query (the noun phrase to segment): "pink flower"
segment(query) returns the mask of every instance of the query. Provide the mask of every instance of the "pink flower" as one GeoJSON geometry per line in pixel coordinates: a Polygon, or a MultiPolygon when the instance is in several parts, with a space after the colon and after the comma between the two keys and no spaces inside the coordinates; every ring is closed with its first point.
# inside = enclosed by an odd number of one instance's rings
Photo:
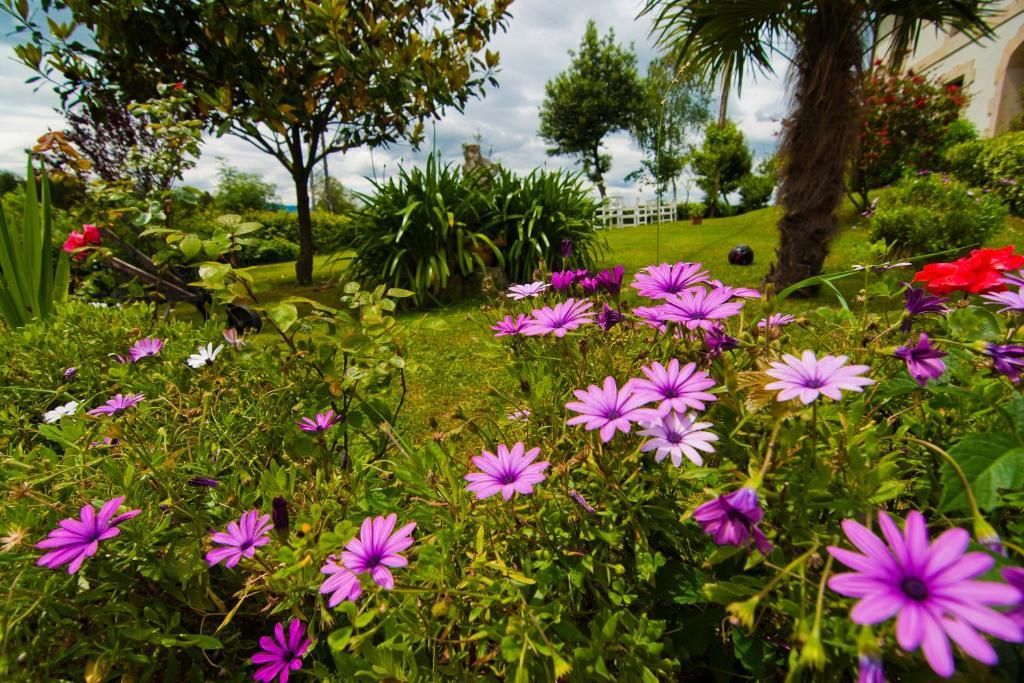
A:
{"type": "Polygon", "coordinates": [[[554,307],[544,307],[533,311],[532,316],[524,325],[521,334],[528,336],[534,336],[552,334],[561,339],[568,331],[574,330],[585,324],[592,323],[595,313],[589,310],[592,306],[592,302],[570,298],[554,307]]]}
{"type": "Polygon", "coordinates": [[[60,521],[58,527],[50,532],[47,538],[39,542],[36,547],[42,549],[53,549],[37,560],[37,565],[55,569],[68,564],[67,573],[72,574],[78,571],[85,559],[94,555],[98,549],[99,542],[115,537],[120,533],[118,525],[140,514],[141,510],[131,510],[115,517],[114,512],[126,501],[123,495],[107,501],[97,513],[92,505],[86,505],[81,508],[79,519],[69,518],[60,521]]]}
{"type": "Polygon", "coordinates": [[[504,444],[497,445],[497,455],[485,450],[482,455],[473,457],[472,462],[480,471],[466,474],[464,478],[468,481],[467,490],[476,494],[477,498],[482,500],[500,492],[504,500],[510,500],[517,492],[523,495],[533,493],[533,485],[545,480],[544,470],[551,464],[547,461],[533,463],[540,452],[540,447],[526,451],[523,442],[518,442],[510,449],[504,444]]]}
{"type": "Polygon", "coordinates": [[[133,394],[123,395],[119,393],[101,406],[87,412],[87,414],[95,416],[100,415],[114,415],[131,407],[139,403],[145,399],[144,394],[133,394]]]}
{"type": "Polygon", "coordinates": [[[279,683],[287,683],[290,671],[298,671],[302,665],[302,657],[311,645],[311,641],[305,637],[305,626],[300,620],[294,619],[289,623],[287,639],[281,622],[275,625],[274,638],[264,636],[260,638],[259,643],[261,650],[252,656],[251,663],[264,665],[253,674],[253,680],[265,683],[271,683],[276,677],[279,683]]]}
{"type": "Polygon", "coordinates": [[[700,287],[689,290],[669,299],[658,308],[665,321],[680,323],[690,330],[700,329],[707,330],[716,324],[715,321],[737,315],[744,305],[742,301],[731,301],[732,295],[728,288],[709,290],[700,287]]]}
{"type": "Polygon", "coordinates": [[[228,524],[226,532],[214,532],[211,537],[213,543],[224,546],[210,550],[205,557],[209,565],[213,566],[223,561],[228,568],[234,568],[243,557],[253,558],[258,547],[268,544],[270,540],[266,533],[273,527],[270,515],[260,515],[259,511],[254,509],[243,514],[237,522],[232,521],[228,524]]]}
{"type": "Polygon", "coordinates": [[[665,263],[655,266],[650,266],[637,273],[630,287],[637,289],[640,296],[653,299],[668,299],[687,290],[695,285],[706,281],[708,275],[707,271],[702,270],[702,264],[695,263],[680,262],[672,265],[665,263]]]}
{"type": "Polygon", "coordinates": [[[672,359],[667,367],[656,362],[641,368],[647,379],[632,379],[633,393],[645,403],[659,402],[658,413],[663,416],[668,415],[673,410],[682,414],[689,408],[700,410],[705,410],[705,401],[715,401],[716,397],[704,390],[714,386],[714,382],[705,371],[697,371],[695,363],[689,363],[681,368],[678,359],[672,359]]]}
{"type": "Polygon", "coordinates": [[[638,409],[645,404],[644,399],[635,395],[629,382],[620,390],[614,378],[609,376],[604,381],[603,388],[592,384],[585,390],[575,390],[574,395],[580,400],[567,403],[566,408],[580,414],[566,421],[568,425],[584,424],[586,430],[600,430],[600,436],[603,442],[609,442],[617,430],[627,433],[631,430],[631,422],[638,420],[641,414],[638,409]]]}
{"type": "Polygon", "coordinates": [[[525,314],[519,314],[514,321],[511,315],[506,315],[504,319],[491,327],[497,334],[493,335],[497,338],[505,336],[512,336],[520,334],[530,319],[525,314]]]}
{"type": "Polygon", "coordinates": [[[873,380],[859,375],[871,368],[865,365],[846,366],[847,357],[827,355],[818,360],[811,351],[804,351],[801,359],[788,354],[784,355],[782,361],[774,361],[765,374],[778,380],[764,386],[768,390],[780,390],[777,396],[777,401],[785,401],[798,398],[806,405],[811,403],[822,394],[834,400],[841,400],[841,390],[861,392],[863,386],[874,384],[873,380]]]}
{"type": "Polygon", "coordinates": [[[303,431],[314,433],[320,433],[325,431],[333,426],[342,420],[341,416],[335,413],[333,409],[328,409],[327,411],[317,414],[312,418],[306,417],[302,417],[297,423],[303,431]]]}
{"type": "Polygon", "coordinates": [[[394,589],[394,579],[389,568],[405,567],[409,560],[399,554],[413,544],[412,533],[416,526],[415,522],[410,523],[393,532],[397,519],[397,514],[391,514],[386,517],[381,516],[364,518],[359,536],[348,543],[342,554],[342,560],[345,567],[355,574],[370,573],[375,583],[387,590],[394,589]]]}

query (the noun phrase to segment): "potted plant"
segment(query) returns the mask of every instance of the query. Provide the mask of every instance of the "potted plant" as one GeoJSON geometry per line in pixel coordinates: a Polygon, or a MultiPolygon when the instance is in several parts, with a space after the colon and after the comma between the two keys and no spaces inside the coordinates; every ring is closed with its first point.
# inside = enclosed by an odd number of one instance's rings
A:
{"type": "Polygon", "coordinates": [[[693,225],[701,225],[705,210],[705,206],[700,203],[689,204],[688,210],[689,216],[693,225]]]}

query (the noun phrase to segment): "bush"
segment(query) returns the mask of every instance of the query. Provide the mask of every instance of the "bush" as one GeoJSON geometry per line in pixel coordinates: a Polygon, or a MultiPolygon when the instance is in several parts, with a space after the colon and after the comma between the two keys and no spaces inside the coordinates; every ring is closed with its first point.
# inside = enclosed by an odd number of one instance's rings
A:
{"type": "Polygon", "coordinates": [[[777,156],[773,155],[763,160],[758,166],[757,172],[746,175],[740,181],[738,190],[741,198],[738,209],[740,214],[763,208],[769,204],[778,182],[778,163],[777,156]]]}
{"type": "Polygon", "coordinates": [[[299,246],[293,242],[277,237],[273,237],[269,239],[255,238],[255,244],[240,249],[238,253],[238,265],[245,266],[278,263],[297,260],[299,250],[299,246]]]}
{"type": "Polygon", "coordinates": [[[598,204],[583,185],[578,174],[536,169],[524,177],[500,167],[493,179],[481,188],[488,201],[484,232],[493,239],[502,251],[506,275],[514,282],[528,282],[542,265],[552,269],[558,264],[562,267],[592,268],[603,245],[595,229],[595,218],[598,204]],[[559,250],[563,239],[573,242],[572,259],[563,263],[559,250]]]}
{"type": "Polygon", "coordinates": [[[968,100],[959,87],[943,85],[911,72],[905,75],[888,73],[877,67],[865,81],[862,93],[863,112],[858,151],[851,165],[851,189],[860,195],[861,204],[867,205],[869,191],[897,181],[904,174],[922,169],[936,170],[951,126],[968,100]]]}
{"type": "MultiPolygon", "coordinates": [[[[312,211],[311,216],[315,253],[322,254],[332,254],[350,247],[354,240],[353,225],[348,217],[322,211],[312,211]]],[[[297,243],[298,235],[298,217],[296,213],[284,211],[247,212],[244,219],[259,222],[264,226],[259,235],[264,239],[277,238],[297,243]]]]}
{"type": "Polygon", "coordinates": [[[218,184],[214,199],[216,205],[220,213],[242,214],[251,211],[257,211],[265,209],[276,200],[276,186],[263,180],[259,174],[243,172],[226,164],[222,163],[218,171],[218,184]]]}
{"type": "Polygon", "coordinates": [[[971,190],[965,184],[933,174],[928,176],[906,178],[880,202],[870,222],[871,240],[884,240],[887,244],[895,246],[902,255],[932,253],[950,249],[983,244],[1002,228],[1007,212],[1005,205],[993,195],[971,190]]]}
{"type": "Polygon", "coordinates": [[[560,262],[559,248],[563,239],[574,241],[572,263],[590,267],[603,246],[594,228],[597,203],[589,197],[577,174],[536,170],[521,178],[502,168],[484,183],[479,176],[465,177],[457,166],[441,164],[433,153],[424,168],[401,169],[397,177],[375,185],[374,193],[359,196],[365,207],[353,218],[357,256],[352,264],[359,280],[385,283],[412,291],[416,304],[464,293],[467,284],[488,265],[501,265],[512,279],[527,282],[542,263],[548,267],[560,262]]]}
{"type": "Polygon", "coordinates": [[[946,159],[950,171],[965,182],[988,191],[1003,199],[1015,215],[1024,215],[1024,132],[1012,132],[992,138],[965,142],[954,146],[947,152],[946,159]]]}

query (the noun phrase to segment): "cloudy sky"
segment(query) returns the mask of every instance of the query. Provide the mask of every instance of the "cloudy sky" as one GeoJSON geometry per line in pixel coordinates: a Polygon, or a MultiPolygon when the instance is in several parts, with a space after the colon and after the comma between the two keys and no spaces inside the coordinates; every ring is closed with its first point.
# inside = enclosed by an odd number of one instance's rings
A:
{"type": "MultiPolygon", "coordinates": [[[[490,89],[484,99],[470,102],[462,114],[450,113],[437,123],[433,133],[437,147],[446,160],[461,160],[461,145],[480,135],[485,156],[521,173],[538,166],[578,168],[570,157],[548,157],[543,141],[536,135],[545,82],[567,67],[571,59],[567,51],[578,46],[588,19],[593,18],[602,34],[612,27],[621,43],[634,43],[642,73],[655,54],[648,17],[637,18],[640,0],[514,0],[507,31],[491,43],[501,53],[500,87],[490,89]]],[[[5,14],[0,19],[0,168],[24,173],[25,151],[46,130],[63,128],[56,97],[49,90],[24,83],[31,73],[13,59],[11,21],[5,14]]],[[[776,76],[747,80],[741,94],[731,93],[729,111],[759,157],[774,149],[780,120],[787,108],[783,86],[785,63],[780,61],[776,76]]],[[[218,157],[243,170],[258,173],[278,186],[280,199],[287,204],[295,200],[290,178],[276,161],[235,137],[207,139],[198,166],[186,175],[185,182],[203,189],[215,188],[218,157]]],[[[417,153],[403,144],[371,152],[365,148],[330,157],[331,174],[339,177],[346,186],[359,190],[368,189],[367,177],[389,175],[401,163],[421,162],[429,148],[429,143],[417,153]]],[[[607,138],[605,144],[614,161],[608,180],[610,194],[635,195],[640,192],[623,178],[639,166],[641,155],[625,133],[607,138]]]]}

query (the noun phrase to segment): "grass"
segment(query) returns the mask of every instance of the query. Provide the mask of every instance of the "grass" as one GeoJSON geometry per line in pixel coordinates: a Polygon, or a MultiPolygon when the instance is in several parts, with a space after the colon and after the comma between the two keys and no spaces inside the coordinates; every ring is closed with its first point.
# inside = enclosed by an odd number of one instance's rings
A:
{"type": "MultiPolygon", "coordinates": [[[[467,418],[484,410],[499,412],[510,406],[501,396],[515,394],[510,378],[501,370],[504,354],[493,342],[488,326],[494,314],[485,311],[489,302],[482,296],[455,306],[399,314],[410,331],[411,363],[408,376],[407,410],[400,422],[401,431],[414,440],[421,440],[441,431],[448,433],[467,426],[467,418]]],[[[623,264],[626,268],[626,280],[639,269],[656,262],[701,261],[715,277],[730,285],[755,287],[760,284],[774,258],[779,210],[770,208],[734,217],[706,220],[699,227],[685,222],[604,231],[609,249],[601,267],[623,264]],[[747,267],[730,266],[727,260],[728,251],[737,244],[748,244],[755,252],[755,263],[747,267]]],[[[331,305],[337,302],[345,268],[352,254],[341,254],[330,258],[318,256],[315,263],[316,282],[307,288],[295,285],[293,263],[256,266],[247,270],[254,276],[262,302],[301,295],[331,305]]],[[[869,262],[867,231],[856,227],[857,215],[849,208],[842,216],[842,230],[834,242],[825,266],[825,272],[847,271],[852,264],[869,262]]],[[[1012,218],[991,244],[1019,244],[1024,236],[1024,219],[1012,218]]],[[[825,290],[812,300],[790,300],[783,309],[803,310],[816,305],[834,305],[834,296],[825,290]]],[[[861,280],[852,278],[838,285],[848,299],[855,295],[861,280]]]]}

